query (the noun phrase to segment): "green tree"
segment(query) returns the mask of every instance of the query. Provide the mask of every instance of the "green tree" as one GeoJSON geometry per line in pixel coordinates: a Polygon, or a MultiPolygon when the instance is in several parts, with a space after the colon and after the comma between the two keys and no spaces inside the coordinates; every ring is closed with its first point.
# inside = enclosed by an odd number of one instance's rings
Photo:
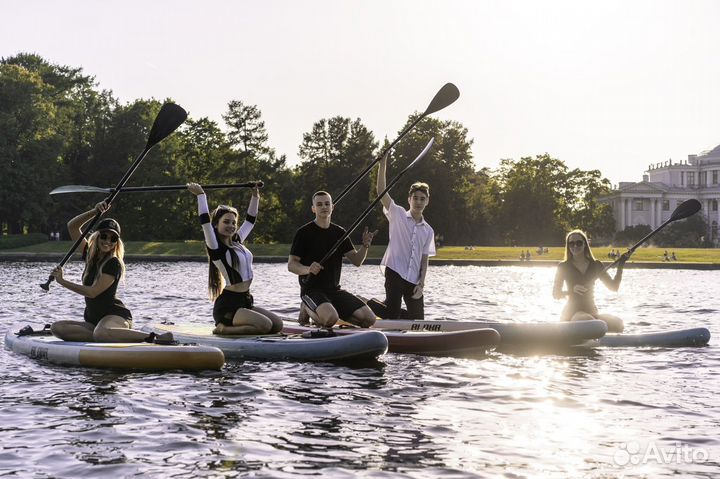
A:
{"type": "MultiPolygon", "coordinates": [[[[83,74],[81,68],[74,68],[52,64],[41,57],[33,54],[21,54],[1,60],[2,65],[13,65],[35,74],[40,78],[44,86],[42,95],[45,100],[54,106],[54,114],[44,120],[50,124],[57,137],[55,160],[59,169],[48,163],[44,167],[51,174],[47,178],[49,183],[43,183],[37,178],[36,183],[45,188],[45,192],[63,183],[84,183],[90,170],[89,166],[94,145],[98,138],[104,134],[109,115],[116,102],[108,91],[97,92],[94,78],[83,74]]],[[[59,226],[69,214],[73,214],[81,202],[55,202],[45,196],[34,203],[38,203],[39,210],[32,220],[33,228],[38,228],[42,231],[64,229],[59,226]]]]}
{"type": "Polygon", "coordinates": [[[568,173],[567,179],[569,188],[568,195],[566,199],[569,211],[567,221],[571,227],[576,227],[585,231],[597,243],[610,241],[615,233],[615,222],[610,204],[600,203],[599,199],[611,191],[611,185],[608,179],[603,178],[599,170],[586,171],[575,169],[568,173]]]}
{"type": "MultiPolygon", "coordinates": [[[[286,164],[285,155],[278,157],[275,151],[269,144],[269,137],[259,108],[255,105],[247,105],[240,101],[231,101],[228,106],[228,111],[223,117],[229,129],[227,136],[230,150],[226,155],[223,165],[224,173],[234,180],[241,181],[260,180],[264,182],[259,218],[249,242],[272,242],[288,234],[288,210],[283,203],[282,199],[287,188],[291,188],[291,173],[286,164]]],[[[233,197],[239,200],[234,204],[240,211],[244,211],[250,198],[249,193],[232,192],[233,197]]]]}
{"type": "Polygon", "coordinates": [[[497,194],[499,201],[495,206],[493,223],[500,231],[504,244],[539,245],[556,244],[568,227],[569,206],[567,199],[571,198],[566,164],[545,154],[534,157],[525,157],[518,161],[504,159],[495,175],[497,194]]]}
{"type": "MultiPolygon", "coordinates": [[[[328,119],[322,119],[313,125],[312,131],[303,135],[303,140],[299,148],[299,155],[302,161],[295,169],[295,175],[298,185],[294,212],[295,228],[311,219],[311,196],[315,191],[324,190],[336,196],[359,175],[366,166],[373,161],[377,144],[372,133],[363,125],[360,119],[353,120],[339,116],[328,119]]],[[[356,185],[338,205],[333,214],[333,221],[343,226],[349,226],[369,204],[369,198],[374,197],[374,184],[372,190],[370,180],[367,176],[356,185]]]]}
{"type": "Polygon", "coordinates": [[[56,127],[57,108],[50,100],[51,89],[38,74],[18,65],[10,64],[3,61],[0,65],[0,147],[0,222],[10,234],[22,234],[27,226],[29,232],[46,232],[46,210],[49,206],[48,188],[53,178],[58,176],[60,155],[62,151],[62,138],[56,127]]]}
{"type": "Polygon", "coordinates": [[[616,233],[613,240],[613,245],[618,246],[624,246],[628,247],[636,243],[652,231],[651,226],[644,224],[638,225],[628,226],[623,230],[616,233]]]}
{"type": "Polygon", "coordinates": [[[569,170],[564,162],[547,154],[526,157],[517,162],[509,159],[502,160],[500,168],[494,172],[486,197],[493,227],[499,232],[499,239],[504,244],[535,245],[561,245],[565,233],[571,229],[578,228],[587,232],[592,239],[609,240],[614,232],[614,220],[609,205],[601,204],[598,199],[610,191],[610,182],[603,178],[598,170],[585,171],[577,169],[569,170]]]}
{"type": "Polygon", "coordinates": [[[655,244],[659,247],[672,247],[676,248],[683,247],[712,247],[712,243],[709,239],[707,222],[702,214],[696,214],[685,219],[673,222],[657,234],[653,239],[655,244]]]}
{"type": "MultiPolygon", "coordinates": [[[[473,210],[474,202],[482,198],[478,189],[483,186],[481,177],[475,175],[471,150],[472,140],[467,137],[467,129],[457,122],[425,118],[396,146],[388,166],[388,182],[414,160],[431,138],[435,138],[435,144],[427,156],[406,173],[390,193],[395,202],[401,206],[408,208],[408,192],[411,184],[418,181],[427,182],[430,186],[430,201],[424,215],[437,234],[442,236],[445,243],[453,244],[472,243],[479,244],[486,233],[486,224],[481,210],[473,210]]],[[[387,222],[378,208],[376,218],[381,227],[381,241],[387,241],[387,222]]],[[[403,129],[417,119],[417,113],[409,117],[403,129]]]]}

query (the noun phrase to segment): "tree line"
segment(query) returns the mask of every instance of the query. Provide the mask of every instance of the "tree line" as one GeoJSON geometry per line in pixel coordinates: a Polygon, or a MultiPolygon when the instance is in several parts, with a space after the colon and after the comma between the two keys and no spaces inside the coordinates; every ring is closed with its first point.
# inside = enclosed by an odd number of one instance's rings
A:
{"type": "MultiPolygon", "coordinates": [[[[143,148],[153,120],[164,100],[140,99],[123,104],[108,90],[100,89],[94,78],[78,68],[54,64],[38,55],[23,53],[0,60],[0,227],[5,234],[63,231],[67,219],[101,201],[102,195],[75,194],[48,196],[56,186],[71,184],[113,187],[143,148]]],[[[406,205],[406,193],[412,181],[427,181],[430,185],[431,200],[425,216],[446,244],[525,245],[561,245],[568,230],[579,226],[596,239],[613,239],[614,223],[611,208],[597,200],[610,191],[610,182],[597,170],[570,169],[563,161],[544,154],[513,160],[503,159],[497,169],[475,168],[471,151],[473,140],[460,122],[424,118],[393,151],[387,178],[391,178],[412,161],[431,137],[437,139],[434,149],[400,181],[391,194],[398,204],[406,205]]],[[[299,164],[292,166],[272,147],[259,107],[236,99],[229,101],[222,125],[206,117],[190,117],[178,131],[151,151],[126,186],[198,183],[222,183],[264,180],[260,217],[251,239],[255,242],[290,242],[296,229],[313,218],[310,208],[311,194],[318,189],[337,194],[369,164],[389,141],[377,138],[359,119],[336,116],[317,120],[303,136],[298,149],[299,164]]],[[[123,236],[130,240],[179,240],[200,238],[194,196],[180,192],[119,194],[110,213],[124,225],[123,236]]],[[[350,225],[375,196],[375,169],[338,206],[332,220],[341,225],[350,225]]],[[[228,203],[244,212],[250,193],[242,190],[209,191],[209,204],[228,203]]],[[[381,231],[377,243],[387,242],[387,224],[378,206],[365,223],[381,231]]],[[[418,113],[410,116],[399,132],[417,118],[418,113]]]]}

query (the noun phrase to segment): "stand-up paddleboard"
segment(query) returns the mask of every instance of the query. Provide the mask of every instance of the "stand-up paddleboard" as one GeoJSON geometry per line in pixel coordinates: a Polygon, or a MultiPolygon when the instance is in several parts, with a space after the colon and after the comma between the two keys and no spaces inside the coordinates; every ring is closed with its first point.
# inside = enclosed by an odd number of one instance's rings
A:
{"type": "MultiPolygon", "coordinates": [[[[382,329],[378,330],[349,327],[337,327],[332,329],[336,335],[344,337],[360,335],[369,332],[381,332],[387,339],[389,353],[407,353],[434,356],[467,356],[482,355],[495,348],[500,342],[500,334],[493,329],[482,329],[448,332],[406,331],[382,329]]],[[[284,320],[283,332],[290,334],[306,334],[317,330],[317,328],[301,326],[296,322],[284,320]]]]}
{"type": "Polygon", "coordinates": [[[21,326],[10,327],[6,333],[4,341],[7,349],[40,361],[61,365],[134,370],[220,370],[225,362],[222,350],[212,347],[193,345],[161,345],[149,343],[114,343],[70,342],[61,340],[49,334],[17,336],[21,326]]]}
{"type": "Polygon", "coordinates": [[[711,336],[710,331],[705,327],[680,330],[637,334],[616,333],[608,334],[601,338],[583,343],[582,346],[595,347],[695,347],[707,345],[711,336]]]}
{"type": "Polygon", "coordinates": [[[391,320],[383,319],[376,321],[372,328],[380,330],[427,331],[439,333],[444,332],[453,332],[491,328],[500,334],[501,341],[499,347],[540,348],[577,345],[587,340],[601,338],[607,333],[607,324],[601,320],[594,320],[571,322],[526,323],[438,320],[391,320]]]}
{"type": "Polygon", "coordinates": [[[254,336],[226,335],[216,335],[212,333],[212,327],[207,325],[181,324],[155,324],[142,329],[147,331],[164,332],[172,332],[174,338],[180,341],[188,341],[215,347],[223,351],[227,359],[285,360],[298,361],[341,361],[377,358],[388,350],[388,341],[381,332],[367,330],[362,334],[351,336],[302,337],[298,335],[290,336],[282,334],[254,336]]]}

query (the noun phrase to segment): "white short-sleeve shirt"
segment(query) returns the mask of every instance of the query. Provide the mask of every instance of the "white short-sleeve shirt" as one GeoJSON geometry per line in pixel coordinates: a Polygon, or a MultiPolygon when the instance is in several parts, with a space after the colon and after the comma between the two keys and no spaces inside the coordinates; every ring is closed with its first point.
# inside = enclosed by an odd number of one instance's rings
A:
{"type": "Polygon", "coordinates": [[[423,255],[432,256],[436,255],[434,240],[434,232],[432,228],[424,219],[417,223],[409,211],[399,206],[392,199],[389,208],[382,208],[389,222],[389,243],[381,263],[384,266],[391,269],[397,273],[405,280],[416,285],[420,279],[420,270],[423,255]]]}

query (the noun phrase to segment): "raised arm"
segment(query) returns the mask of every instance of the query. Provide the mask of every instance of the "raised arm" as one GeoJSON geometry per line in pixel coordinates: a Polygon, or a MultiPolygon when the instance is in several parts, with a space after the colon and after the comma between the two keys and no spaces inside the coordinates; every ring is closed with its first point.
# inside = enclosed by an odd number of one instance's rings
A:
{"type": "Polygon", "coordinates": [[[250,203],[247,210],[246,217],[239,229],[238,233],[242,242],[248,237],[254,226],[259,210],[259,201],[260,197],[259,192],[259,188],[254,188],[250,203]]]}
{"type": "MultiPolygon", "coordinates": [[[[376,188],[377,188],[376,194],[379,194],[386,189],[386,177],[387,163],[390,152],[388,151],[381,161],[379,163],[376,188]]],[[[388,209],[391,202],[391,197],[386,193],[381,199],[381,203],[385,209],[388,209]]]]}
{"type": "Polygon", "coordinates": [[[607,271],[603,270],[600,275],[599,278],[610,290],[615,292],[618,291],[622,280],[624,265],[629,258],[632,253],[626,252],[620,258],[617,266],[617,270],[614,278],[611,278],[607,271]]]}
{"type": "Polygon", "coordinates": [[[368,227],[365,227],[364,232],[363,230],[362,245],[357,249],[353,248],[353,249],[345,253],[344,256],[352,263],[356,266],[361,266],[366,258],[370,246],[372,242],[373,237],[378,233],[378,229],[373,232],[369,232],[368,227]]]}
{"type": "Polygon", "coordinates": [[[211,224],[206,194],[200,185],[196,183],[188,183],[188,190],[197,197],[198,213],[204,236],[207,247],[212,250],[216,250],[219,246],[216,234],[211,224]]]}
{"type": "MultiPolygon", "coordinates": [[[[67,224],[68,231],[72,240],[75,241],[82,235],[82,227],[98,214],[102,214],[109,209],[109,205],[104,201],[103,201],[96,204],[94,208],[78,215],[70,220],[67,224]]],[[[83,239],[79,246],[81,251],[85,248],[87,240],[83,239]]]]}

